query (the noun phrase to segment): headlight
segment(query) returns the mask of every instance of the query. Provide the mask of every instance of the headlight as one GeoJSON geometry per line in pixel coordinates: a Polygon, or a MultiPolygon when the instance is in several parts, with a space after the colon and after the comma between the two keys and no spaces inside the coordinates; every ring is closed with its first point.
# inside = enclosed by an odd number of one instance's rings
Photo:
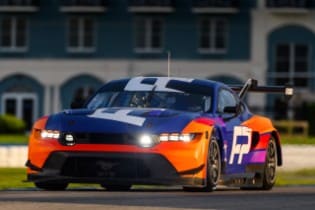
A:
{"type": "Polygon", "coordinates": [[[161,142],[191,142],[196,136],[196,134],[190,133],[163,133],[158,136],[146,134],[141,135],[138,140],[139,146],[147,148],[152,147],[157,144],[161,142]]]}
{"type": "Polygon", "coordinates": [[[149,148],[147,147],[152,147],[158,143],[159,143],[159,142],[156,136],[152,135],[144,134],[140,136],[139,139],[139,145],[142,147],[144,147],[149,148]]]}
{"type": "Polygon", "coordinates": [[[75,145],[75,137],[71,134],[70,133],[64,134],[61,135],[61,132],[56,130],[37,130],[37,132],[39,132],[41,139],[54,139],[59,140],[59,142],[63,145],[67,146],[71,146],[75,145]]]}
{"type": "Polygon", "coordinates": [[[65,134],[64,137],[64,143],[68,146],[73,146],[75,143],[75,139],[73,135],[71,134],[65,134]]]}
{"type": "Polygon", "coordinates": [[[173,133],[167,134],[169,133],[164,133],[159,136],[159,141],[163,142],[170,141],[176,141],[189,142],[191,141],[195,138],[195,134],[191,133],[173,133]]]}
{"type": "Polygon", "coordinates": [[[60,132],[55,130],[41,130],[40,135],[42,139],[59,139],[60,135],[60,132]]]}

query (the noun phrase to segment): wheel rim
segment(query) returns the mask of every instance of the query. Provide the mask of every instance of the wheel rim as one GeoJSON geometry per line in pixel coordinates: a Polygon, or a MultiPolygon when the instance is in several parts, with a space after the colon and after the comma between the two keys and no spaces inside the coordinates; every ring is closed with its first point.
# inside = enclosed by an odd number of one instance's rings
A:
{"type": "Polygon", "coordinates": [[[218,145],[216,142],[217,141],[212,140],[210,146],[209,158],[208,162],[209,166],[208,173],[209,173],[209,177],[215,185],[216,184],[217,184],[219,178],[220,172],[220,155],[218,145]]]}
{"type": "Polygon", "coordinates": [[[269,143],[268,148],[267,158],[266,177],[267,175],[266,180],[269,180],[270,183],[274,182],[276,177],[276,173],[277,155],[276,146],[274,141],[272,139],[269,143]]]}

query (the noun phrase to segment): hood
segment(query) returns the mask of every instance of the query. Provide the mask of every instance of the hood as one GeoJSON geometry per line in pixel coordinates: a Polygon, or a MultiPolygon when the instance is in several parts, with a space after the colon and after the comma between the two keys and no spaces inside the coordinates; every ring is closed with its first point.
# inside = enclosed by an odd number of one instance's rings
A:
{"type": "Polygon", "coordinates": [[[166,109],[130,108],[101,108],[103,109],[90,110],[86,109],[72,110],[66,110],[60,113],[50,116],[46,125],[46,129],[53,130],[59,130],[63,132],[79,132],[112,133],[124,133],[147,132],[152,133],[175,132],[181,132],[186,125],[192,120],[200,116],[199,113],[184,112],[166,109]]]}

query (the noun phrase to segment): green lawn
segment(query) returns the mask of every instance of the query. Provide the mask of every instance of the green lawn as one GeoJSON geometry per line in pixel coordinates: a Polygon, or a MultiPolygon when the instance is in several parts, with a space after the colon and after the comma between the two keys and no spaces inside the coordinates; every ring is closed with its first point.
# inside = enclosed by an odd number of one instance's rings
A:
{"type": "Polygon", "coordinates": [[[26,188],[33,187],[35,186],[31,183],[27,183],[22,181],[26,180],[26,169],[24,168],[0,168],[0,190],[15,188],[26,188]]]}
{"type": "MultiPolygon", "coordinates": [[[[0,190],[15,189],[21,189],[34,188],[33,183],[23,182],[26,178],[26,169],[22,168],[0,168],[0,190]]],[[[295,172],[285,172],[279,171],[277,174],[277,181],[276,186],[282,186],[305,185],[315,185],[315,169],[306,169],[308,170],[303,170],[295,172]]],[[[95,185],[71,184],[68,188],[96,188],[100,189],[100,185],[95,185]]]]}
{"type": "Polygon", "coordinates": [[[26,134],[0,134],[0,144],[26,144],[28,143],[28,139],[30,137],[26,134]]]}
{"type": "Polygon", "coordinates": [[[283,186],[294,185],[315,185],[315,169],[305,169],[294,172],[288,172],[282,171],[278,172],[277,183],[277,185],[283,186]]]}
{"type": "Polygon", "coordinates": [[[299,145],[304,144],[311,145],[315,145],[315,137],[313,136],[307,137],[291,136],[281,136],[281,143],[284,144],[290,144],[299,145]]]}
{"type": "MultiPolygon", "coordinates": [[[[0,190],[17,189],[22,189],[33,188],[35,187],[33,183],[29,182],[25,182],[26,178],[26,169],[24,168],[0,168],[0,190]]],[[[92,184],[70,184],[69,188],[76,188],[80,187],[81,188],[102,188],[98,185],[92,184]]]]}

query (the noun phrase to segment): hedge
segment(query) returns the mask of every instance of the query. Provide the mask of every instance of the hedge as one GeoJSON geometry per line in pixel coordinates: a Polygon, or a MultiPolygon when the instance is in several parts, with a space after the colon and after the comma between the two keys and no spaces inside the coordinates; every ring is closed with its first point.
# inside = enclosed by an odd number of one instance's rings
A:
{"type": "Polygon", "coordinates": [[[15,117],[15,116],[10,115],[6,114],[7,115],[0,115],[0,133],[2,134],[7,133],[5,134],[20,133],[24,133],[26,129],[26,125],[24,121],[15,117]]]}

